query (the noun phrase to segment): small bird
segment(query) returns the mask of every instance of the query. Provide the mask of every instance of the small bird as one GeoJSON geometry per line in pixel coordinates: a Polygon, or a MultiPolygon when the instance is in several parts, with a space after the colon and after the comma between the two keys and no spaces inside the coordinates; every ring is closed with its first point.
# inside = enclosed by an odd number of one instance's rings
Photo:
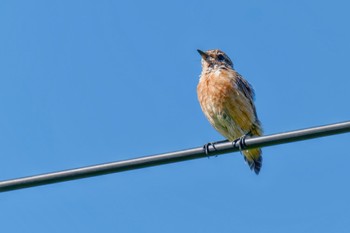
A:
{"type": "MultiPolygon", "coordinates": [[[[205,51],[197,50],[201,56],[202,70],[197,88],[198,99],[203,112],[213,127],[221,134],[231,142],[236,141],[241,145],[246,136],[262,136],[262,128],[255,109],[254,102],[254,91],[252,87],[239,73],[235,71],[231,59],[221,50],[216,49],[205,51]]],[[[251,170],[259,174],[262,164],[261,148],[256,148],[248,150],[243,149],[242,153],[251,170]]]]}

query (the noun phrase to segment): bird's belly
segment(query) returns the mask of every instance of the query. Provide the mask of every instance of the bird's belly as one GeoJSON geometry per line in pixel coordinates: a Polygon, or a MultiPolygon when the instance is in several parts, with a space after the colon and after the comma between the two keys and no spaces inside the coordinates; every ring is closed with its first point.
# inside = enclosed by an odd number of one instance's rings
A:
{"type": "Polygon", "coordinates": [[[231,141],[232,141],[238,138],[246,133],[235,120],[233,116],[228,115],[226,111],[212,107],[210,112],[209,110],[207,115],[206,116],[211,124],[218,132],[231,141]]]}
{"type": "Polygon", "coordinates": [[[229,93],[223,88],[219,86],[214,87],[208,88],[199,98],[201,107],[205,115],[211,124],[218,132],[231,141],[235,140],[246,133],[239,124],[239,120],[237,117],[241,113],[238,105],[232,104],[228,112],[227,105],[228,102],[235,102],[234,98],[232,98],[232,88],[229,93]]]}

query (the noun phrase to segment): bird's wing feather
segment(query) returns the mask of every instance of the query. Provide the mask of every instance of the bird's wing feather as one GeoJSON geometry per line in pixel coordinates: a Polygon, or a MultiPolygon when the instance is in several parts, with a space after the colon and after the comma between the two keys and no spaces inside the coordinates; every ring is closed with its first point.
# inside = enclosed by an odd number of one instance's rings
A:
{"type": "Polygon", "coordinates": [[[238,73],[236,73],[236,80],[235,78],[236,84],[237,86],[242,93],[249,99],[253,106],[253,102],[255,98],[255,94],[254,90],[250,84],[238,73]]]}
{"type": "Polygon", "coordinates": [[[251,133],[254,135],[260,135],[261,133],[260,123],[258,119],[254,103],[254,91],[250,84],[240,75],[236,71],[232,72],[228,72],[232,83],[236,88],[233,88],[234,91],[230,94],[231,101],[227,101],[227,109],[230,116],[234,119],[237,124],[237,126],[241,128],[245,133],[251,133]]]}
{"type": "Polygon", "coordinates": [[[253,88],[239,73],[235,73],[237,74],[237,78],[236,80],[237,86],[240,90],[249,100],[253,109],[256,120],[256,124],[260,125],[260,122],[257,115],[256,110],[254,103],[255,97],[255,93],[253,88]]]}

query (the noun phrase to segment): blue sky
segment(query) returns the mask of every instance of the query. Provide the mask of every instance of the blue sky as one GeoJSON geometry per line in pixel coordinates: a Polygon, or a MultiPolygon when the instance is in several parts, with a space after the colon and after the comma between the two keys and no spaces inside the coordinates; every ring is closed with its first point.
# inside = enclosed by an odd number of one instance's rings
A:
{"type": "MultiPolygon", "coordinates": [[[[8,179],[195,147],[223,138],[209,124],[200,110],[196,94],[196,87],[201,68],[197,50],[220,48],[230,56],[236,68],[255,88],[257,110],[266,134],[274,133],[349,120],[350,112],[349,104],[350,4],[346,1],[182,1],[0,1],[0,155],[0,180],[8,179]]],[[[5,232],[237,232],[245,233],[304,232],[350,232],[350,215],[348,175],[349,154],[348,147],[350,135],[344,134],[330,137],[264,148],[264,164],[259,177],[251,172],[239,153],[228,154],[209,159],[203,159],[16,191],[1,194],[1,229],[5,232]]]]}

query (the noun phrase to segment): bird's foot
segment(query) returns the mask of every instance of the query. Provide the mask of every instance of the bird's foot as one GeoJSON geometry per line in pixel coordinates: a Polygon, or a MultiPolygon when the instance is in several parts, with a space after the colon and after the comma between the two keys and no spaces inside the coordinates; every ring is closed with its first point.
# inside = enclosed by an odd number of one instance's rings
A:
{"type": "Polygon", "coordinates": [[[207,156],[208,154],[208,158],[209,158],[209,154],[210,152],[209,147],[212,146],[215,151],[216,149],[215,144],[221,143],[228,142],[228,140],[221,140],[223,141],[210,142],[204,145],[203,148],[204,151],[207,156]]]}
{"type": "Polygon", "coordinates": [[[246,134],[237,139],[233,141],[233,145],[235,146],[237,145],[242,155],[242,150],[244,150],[246,146],[245,141],[246,138],[248,134],[246,134]]]}
{"type": "Polygon", "coordinates": [[[206,144],[203,146],[203,149],[205,153],[208,157],[209,159],[209,146],[211,146],[216,150],[214,143],[210,142],[206,144]]]}

